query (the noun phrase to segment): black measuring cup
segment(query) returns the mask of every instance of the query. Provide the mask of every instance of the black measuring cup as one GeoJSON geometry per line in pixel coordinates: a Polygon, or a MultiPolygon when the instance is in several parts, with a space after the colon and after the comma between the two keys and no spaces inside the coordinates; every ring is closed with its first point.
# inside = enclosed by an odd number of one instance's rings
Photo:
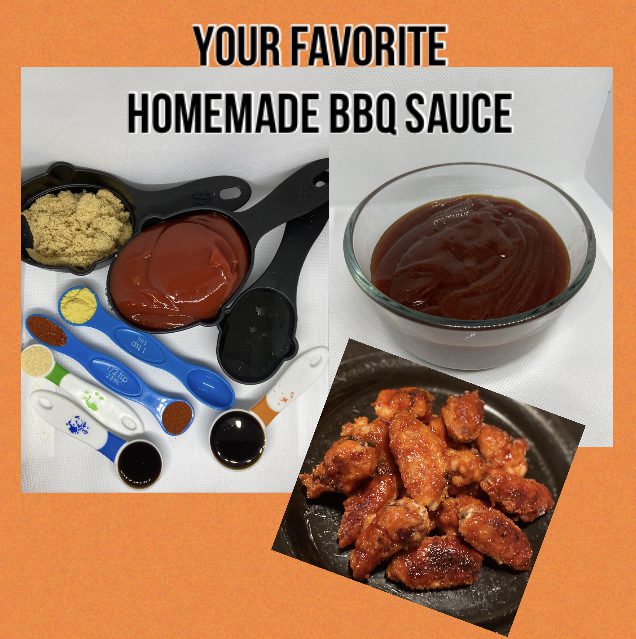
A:
{"type": "Polygon", "coordinates": [[[192,214],[213,213],[222,215],[232,222],[244,239],[248,249],[249,265],[241,283],[234,292],[223,304],[215,316],[183,326],[157,329],[138,325],[132,322],[120,312],[111,294],[110,277],[117,258],[112,261],[109,269],[107,281],[107,295],[110,306],[120,319],[130,325],[151,333],[170,333],[200,325],[212,326],[218,324],[239,294],[253,267],[255,249],[258,242],[266,233],[280,225],[303,216],[328,203],[329,193],[329,159],[323,158],[312,162],[302,167],[287,178],[262,200],[248,209],[241,211],[237,211],[216,206],[195,209],[189,208],[175,212],[163,219],[192,214]]]}
{"type": "MultiPolygon", "coordinates": [[[[136,236],[150,219],[156,221],[169,217],[175,212],[187,207],[221,207],[233,211],[244,205],[251,196],[251,188],[245,180],[231,176],[215,176],[166,187],[146,185],[134,186],[111,174],[94,169],[80,168],[65,162],[56,162],[48,167],[45,173],[38,175],[23,183],[21,189],[21,211],[26,210],[41,196],[66,190],[76,193],[84,191],[93,192],[106,188],[120,199],[131,218],[133,233],[132,237],[136,236]]],[[[112,254],[84,269],[68,266],[55,266],[40,264],[29,256],[26,249],[33,247],[33,237],[26,218],[21,215],[21,258],[24,262],[44,269],[67,272],[77,275],[87,275],[98,265],[112,258],[112,254]]]]}
{"type": "Polygon", "coordinates": [[[225,374],[234,380],[244,384],[255,384],[263,382],[273,376],[285,361],[295,356],[298,350],[298,344],[295,338],[297,320],[296,297],[299,276],[306,257],[328,220],[328,204],[324,204],[307,215],[287,223],[284,234],[277,252],[269,266],[257,281],[239,295],[219,324],[219,334],[217,344],[217,359],[225,374]]]}

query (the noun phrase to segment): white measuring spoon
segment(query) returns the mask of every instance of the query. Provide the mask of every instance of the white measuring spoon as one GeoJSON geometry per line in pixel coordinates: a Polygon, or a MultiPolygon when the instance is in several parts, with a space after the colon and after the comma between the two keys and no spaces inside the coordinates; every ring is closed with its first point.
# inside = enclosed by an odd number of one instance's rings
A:
{"type": "Polygon", "coordinates": [[[50,391],[38,390],[31,393],[30,399],[34,409],[46,422],[61,432],[92,447],[113,462],[120,479],[126,486],[137,490],[149,488],[159,479],[163,465],[161,454],[154,444],[146,440],[138,439],[128,441],[114,434],[95,421],[92,414],[75,404],[71,400],[60,394],[50,391]]]}
{"type": "MultiPolygon", "coordinates": [[[[86,407],[94,418],[109,429],[126,436],[138,435],[144,432],[144,427],[142,421],[128,405],[108,391],[74,375],[56,362],[52,351],[44,345],[34,344],[23,349],[23,362],[25,353],[33,349],[37,349],[50,356],[51,365],[48,371],[34,377],[43,377],[60,387],[67,394],[78,402],[82,407],[86,407]]],[[[30,374],[25,368],[24,363],[22,367],[24,372],[30,374]]]]}

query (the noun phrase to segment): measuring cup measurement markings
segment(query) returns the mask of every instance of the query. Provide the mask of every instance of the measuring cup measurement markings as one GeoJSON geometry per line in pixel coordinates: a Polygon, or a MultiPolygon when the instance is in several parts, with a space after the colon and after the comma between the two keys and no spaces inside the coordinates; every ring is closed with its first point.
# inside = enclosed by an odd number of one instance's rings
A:
{"type": "Polygon", "coordinates": [[[196,366],[175,354],[155,338],[125,324],[108,313],[101,304],[96,293],[88,287],[77,286],[70,288],[62,294],[58,303],[58,310],[62,318],[70,324],[78,326],[87,326],[100,331],[126,352],[141,361],[166,371],[178,379],[193,396],[203,403],[217,410],[226,410],[234,404],[235,396],[231,385],[219,374],[208,368],[196,366]],[[72,304],[78,303],[80,293],[94,302],[90,308],[94,308],[92,315],[86,314],[87,319],[80,322],[71,322],[69,310],[72,304]]]}
{"type": "Polygon", "coordinates": [[[79,404],[88,408],[95,419],[111,430],[123,435],[133,435],[142,433],[144,429],[143,423],[133,410],[124,402],[106,390],[91,383],[71,373],[55,361],[53,354],[49,348],[41,344],[34,344],[24,348],[22,356],[22,368],[26,374],[35,377],[43,377],[60,387],[67,395],[75,399],[79,404]],[[50,364],[47,370],[33,371],[28,365],[29,354],[39,350],[40,354],[48,354],[50,364]]]}
{"type": "Polygon", "coordinates": [[[249,410],[233,409],[220,414],[210,428],[209,437],[210,447],[214,457],[224,465],[232,469],[244,469],[254,464],[262,456],[265,446],[265,429],[278,414],[313,383],[323,371],[327,364],[328,352],[325,347],[315,347],[298,356],[289,366],[269,392],[249,410]]]}
{"type": "Polygon", "coordinates": [[[33,408],[46,422],[61,432],[92,447],[113,462],[121,480],[126,486],[137,490],[149,488],[160,478],[163,466],[162,457],[156,446],[147,440],[140,439],[127,441],[109,431],[96,421],[93,414],[88,413],[65,397],[52,391],[38,390],[32,393],[30,397],[33,408]]]}
{"type": "MultiPolygon", "coordinates": [[[[233,211],[243,206],[251,196],[251,188],[245,180],[231,176],[218,176],[203,178],[173,186],[158,188],[152,185],[135,186],[114,175],[94,169],[77,167],[65,162],[55,162],[44,173],[22,183],[21,210],[26,210],[41,196],[67,190],[74,192],[95,192],[102,188],[110,191],[121,200],[130,216],[133,229],[132,241],[146,224],[168,218],[183,208],[222,207],[226,210],[233,211]]],[[[112,255],[97,261],[86,269],[64,266],[53,266],[41,264],[31,258],[25,249],[33,247],[33,238],[27,220],[21,216],[21,257],[24,262],[44,269],[68,272],[78,275],[88,274],[99,264],[111,259],[112,255]]]]}
{"type": "Polygon", "coordinates": [[[64,327],[51,317],[41,314],[32,314],[27,317],[26,324],[28,331],[34,339],[45,344],[53,350],[70,356],[83,366],[96,380],[112,391],[126,398],[139,403],[146,407],[158,421],[165,432],[172,435],[181,434],[191,425],[194,415],[192,407],[186,400],[169,397],[161,394],[147,386],[134,372],[118,361],[89,347],[76,338],[64,327]],[[179,411],[180,421],[176,424],[164,422],[166,409],[173,404],[183,405],[190,411],[190,418],[186,422],[183,418],[183,411],[179,411]],[[47,325],[55,336],[62,335],[64,339],[57,341],[49,339],[47,333],[41,329],[47,325]]]}
{"type": "Polygon", "coordinates": [[[307,215],[287,223],[279,248],[268,268],[254,284],[240,294],[221,321],[217,343],[217,354],[219,363],[224,372],[233,379],[245,384],[253,384],[263,382],[275,374],[283,362],[295,356],[298,349],[295,333],[297,321],[296,298],[299,276],[306,257],[328,220],[328,205],[325,204],[307,215]]]}
{"type": "MultiPolygon", "coordinates": [[[[214,325],[219,322],[248,279],[253,266],[255,249],[261,237],[277,226],[308,214],[328,201],[328,159],[321,159],[306,165],[287,178],[262,200],[250,208],[239,212],[220,207],[209,208],[208,221],[192,219],[192,214],[203,215],[202,210],[185,209],[177,212],[163,230],[148,228],[147,235],[136,238],[144,243],[137,245],[133,239],[121,250],[110,265],[107,282],[107,291],[109,302],[118,316],[127,324],[153,332],[170,332],[198,324],[214,325]],[[232,271],[233,282],[213,304],[203,304],[202,300],[184,299],[179,290],[183,279],[189,280],[188,295],[194,295],[200,284],[193,288],[191,272],[199,274],[201,287],[205,288],[210,283],[210,252],[206,253],[207,240],[203,242],[203,236],[214,237],[226,245],[232,244],[238,266],[236,271],[232,271]],[[188,258],[196,261],[180,264],[179,277],[170,270],[166,255],[174,259],[173,243],[185,243],[191,235],[198,240],[196,248],[188,258]],[[132,286],[131,282],[140,281],[151,288],[150,293],[138,285],[132,286]],[[150,259],[138,260],[138,253],[149,253],[150,259]],[[152,268],[151,276],[145,272],[152,268]],[[161,299],[161,304],[151,301],[161,299]]],[[[212,299],[213,295],[208,291],[203,299],[212,299]]],[[[223,250],[215,256],[222,261],[223,250]]]]}

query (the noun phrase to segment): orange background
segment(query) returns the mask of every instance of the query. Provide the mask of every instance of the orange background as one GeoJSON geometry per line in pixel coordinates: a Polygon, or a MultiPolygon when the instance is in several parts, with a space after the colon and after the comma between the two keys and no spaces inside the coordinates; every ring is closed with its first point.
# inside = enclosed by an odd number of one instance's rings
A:
{"type": "Polygon", "coordinates": [[[290,23],[448,23],[447,56],[452,66],[614,66],[615,77],[615,342],[615,448],[578,451],[511,633],[513,639],[533,637],[636,637],[635,593],[634,432],[632,406],[636,334],[633,274],[636,263],[636,235],[634,229],[634,49],[635,7],[633,3],[533,1],[530,6],[508,2],[396,2],[348,3],[341,0],[299,5],[279,0],[259,4],[234,1],[223,7],[211,2],[23,2],[4,5],[2,41],[2,192],[7,195],[5,221],[0,238],[4,257],[0,271],[4,376],[3,444],[0,453],[0,637],[206,637],[210,636],[339,637],[494,637],[491,633],[270,551],[288,495],[23,495],[20,491],[20,392],[19,381],[20,315],[19,204],[20,162],[20,66],[196,66],[199,56],[190,24],[277,22],[284,31],[290,23]]]}

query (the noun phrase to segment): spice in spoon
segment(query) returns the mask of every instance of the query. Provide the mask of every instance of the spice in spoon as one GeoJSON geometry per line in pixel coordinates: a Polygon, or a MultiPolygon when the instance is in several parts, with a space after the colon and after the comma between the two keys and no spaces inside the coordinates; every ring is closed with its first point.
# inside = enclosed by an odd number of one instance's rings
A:
{"type": "Polygon", "coordinates": [[[88,287],[72,289],[66,292],[60,302],[60,311],[65,320],[73,324],[80,325],[89,321],[93,316],[97,309],[97,301],[93,292],[88,287]]]}
{"type": "Polygon", "coordinates": [[[51,351],[45,346],[37,344],[33,344],[22,351],[21,358],[21,365],[22,369],[27,375],[35,377],[42,377],[48,374],[54,366],[54,360],[51,351]]]}
{"type": "Polygon", "coordinates": [[[162,415],[162,423],[166,431],[174,435],[179,435],[186,429],[192,418],[192,410],[186,402],[180,401],[174,401],[165,408],[162,415]]]}
{"type": "Polygon", "coordinates": [[[64,346],[67,341],[67,337],[64,331],[56,324],[49,319],[43,316],[33,315],[28,318],[27,325],[31,333],[39,340],[51,346],[57,347],[64,346]]]}

